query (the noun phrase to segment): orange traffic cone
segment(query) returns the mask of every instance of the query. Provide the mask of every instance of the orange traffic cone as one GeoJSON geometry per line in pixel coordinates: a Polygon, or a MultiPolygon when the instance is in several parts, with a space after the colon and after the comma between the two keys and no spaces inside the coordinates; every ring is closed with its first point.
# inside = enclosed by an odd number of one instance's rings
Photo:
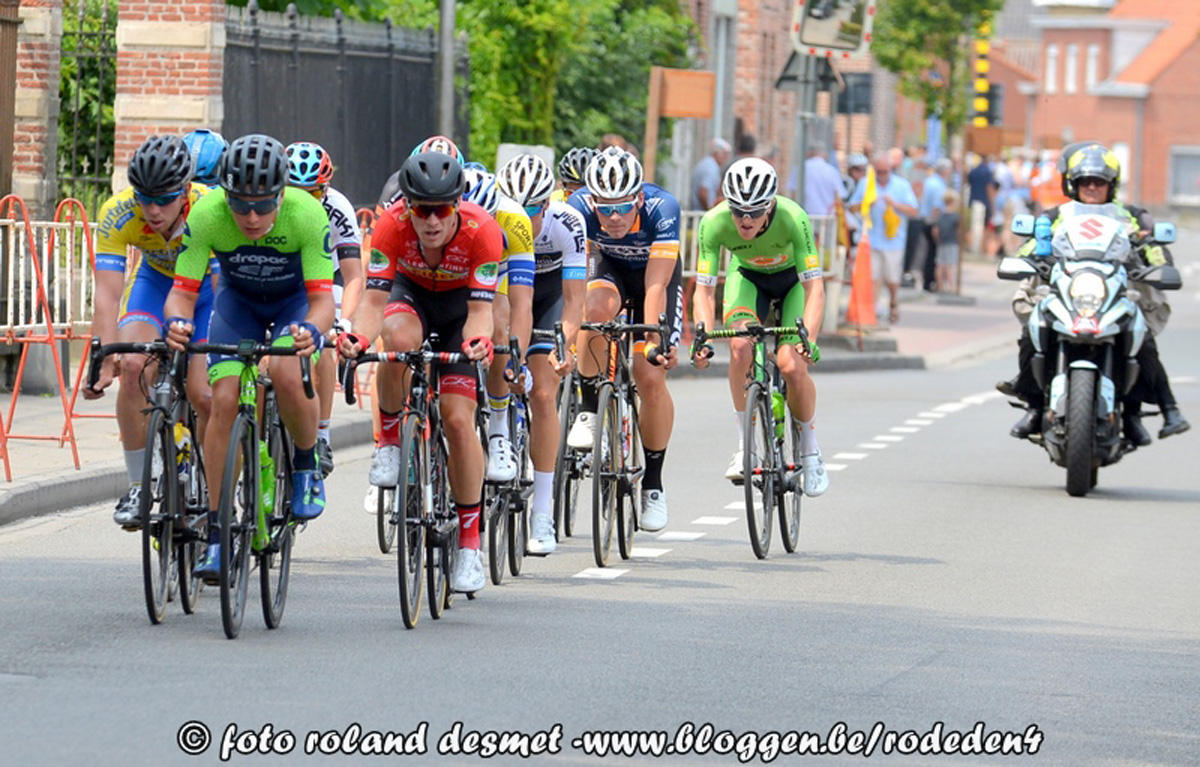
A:
{"type": "Polygon", "coordinates": [[[871,252],[869,239],[864,232],[857,246],[852,276],[851,289],[846,323],[862,326],[876,326],[871,267],[871,252]]]}

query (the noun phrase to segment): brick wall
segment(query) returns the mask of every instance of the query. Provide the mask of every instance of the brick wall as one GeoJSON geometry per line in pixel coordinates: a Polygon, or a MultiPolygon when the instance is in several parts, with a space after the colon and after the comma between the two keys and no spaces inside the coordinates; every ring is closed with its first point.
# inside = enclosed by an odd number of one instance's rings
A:
{"type": "Polygon", "coordinates": [[[795,125],[796,93],[775,90],[775,82],[793,52],[789,32],[792,15],[792,4],[783,0],[739,0],[738,6],[736,58],[734,81],[734,116],[742,121],[743,131],[754,135],[758,142],[758,154],[775,149],[774,162],[784,177],[790,172],[793,151],[792,140],[795,125]]]}
{"type": "Polygon", "coordinates": [[[1200,69],[1200,41],[1195,41],[1151,84],[1151,91],[1145,105],[1142,171],[1142,205],[1161,206],[1167,204],[1169,155],[1171,146],[1200,146],[1200,137],[1195,126],[1200,125],[1200,79],[1196,74],[1200,69]]]}
{"type": "Polygon", "coordinates": [[[61,0],[22,0],[19,11],[22,22],[18,32],[13,167],[13,191],[25,199],[32,215],[42,217],[52,213],[56,194],[57,121],[59,110],[58,94],[61,28],[61,0]]]}

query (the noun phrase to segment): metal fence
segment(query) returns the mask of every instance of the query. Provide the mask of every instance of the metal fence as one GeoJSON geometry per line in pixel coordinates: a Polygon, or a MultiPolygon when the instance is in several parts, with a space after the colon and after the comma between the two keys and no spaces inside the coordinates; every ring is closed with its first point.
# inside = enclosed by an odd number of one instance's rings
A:
{"type": "Polygon", "coordinates": [[[58,199],[72,197],[80,200],[92,216],[110,192],[113,163],[115,121],[113,111],[116,89],[116,44],[117,0],[67,0],[63,7],[64,26],[61,43],[60,108],[58,122],[58,199]]]}
{"type": "MultiPolygon", "coordinates": [[[[357,205],[374,204],[385,181],[419,141],[436,131],[436,71],[437,40],[432,30],[412,30],[386,23],[366,23],[345,19],[338,10],[333,18],[299,16],[292,5],[287,13],[261,12],[253,1],[245,8],[227,7],[223,131],[227,139],[250,132],[264,132],[286,143],[301,140],[319,142],[330,152],[338,171],[333,183],[357,205]]],[[[456,100],[457,138],[468,135],[465,91],[460,89],[456,100]]],[[[465,55],[456,55],[460,76],[467,65],[465,55]]]]}

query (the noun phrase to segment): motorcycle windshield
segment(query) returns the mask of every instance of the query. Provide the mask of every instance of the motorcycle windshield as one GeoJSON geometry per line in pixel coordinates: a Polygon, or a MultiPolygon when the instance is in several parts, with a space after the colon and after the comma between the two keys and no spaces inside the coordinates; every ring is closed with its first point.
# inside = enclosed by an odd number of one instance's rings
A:
{"type": "Polygon", "coordinates": [[[1052,242],[1053,252],[1069,260],[1090,260],[1123,261],[1129,257],[1131,249],[1129,239],[1129,215],[1117,205],[1109,203],[1104,205],[1092,205],[1076,204],[1056,229],[1052,242]]]}

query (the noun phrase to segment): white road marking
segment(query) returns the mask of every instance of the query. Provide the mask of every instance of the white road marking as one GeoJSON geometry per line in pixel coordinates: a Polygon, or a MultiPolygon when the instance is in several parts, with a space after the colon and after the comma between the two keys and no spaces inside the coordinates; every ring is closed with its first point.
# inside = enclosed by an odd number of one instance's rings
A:
{"type": "Polygon", "coordinates": [[[672,531],[659,534],[656,539],[660,541],[693,541],[703,537],[707,534],[700,532],[678,531],[672,531]]]}
{"type": "Polygon", "coordinates": [[[614,579],[628,572],[628,569],[606,568],[591,567],[581,571],[571,576],[574,578],[597,579],[605,580],[614,579]]]}
{"type": "Polygon", "coordinates": [[[1170,383],[1178,385],[1187,384],[1194,384],[1198,380],[1193,376],[1171,376],[1169,379],[1170,383]]]}
{"type": "Polygon", "coordinates": [[[945,403],[937,406],[932,410],[947,414],[957,412],[970,406],[964,402],[960,401],[958,402],[945,403]]]}
{"type": "Polygon", "coordinates": [[[634,546],[631,552],[631,556],[635,558],[655,558],[663,555],[671,551],[671,549],[643,547],[634,546]]]}
{"type": "Polygon", "coordinates": [[[874,442],[868,442],[864,443],[860,443],[857,447],[864,449],[870,449],[875,450],[884,449],[890,446],[886,443],[874,442]]]}
{"type": "Polygon", "coordinates": [[[852,453],[844,452],[833,455],[833,458],[839,460],[862,460],[868,457],[869,454],[865,453],[852,453]]]}
{"type": "Polygon", "coordinates": [[[979,394],[970,395],[963,397],[962,402],[973,405],[982,405],[989,401],[1004,396],[997,391],[992,391],[979,394]]]}
{"type": "MultiPolygon", "coordinates": [[[[721,526],[730,524],[735,522],[739,519],[736,517],[714,516],[703,516],[694,520],[692,524],[701,525],[721,526]]],[[[745,510],[743,505],[739,510],[745,510]]]]}
{"type": "Polygon", "coordinates": [[[900,426],[896,427],[891,427],[888,431],[901,434],[910,434],[919,432],[921,428],[909,426],[900,426]]]}
{"type": "Polygon", "coordinates": [[[917,414],[919,418],[928,418],[939,419],[943,418],[948,414],[943,412],[928,411],[924,411],[917,414]]]}
{"type": "Polygon", "coordinates": [[[904,423],[911,426],[926,426],[931,425],[934,421],[927,419],[907,419],[904,423]]]}
{"type": "Polygon", "coordinates": [[[845,470],[848,466],[846,464],[828,463],[824,465],[827,471],[832,472],[845,470]]]}
{"type": "Polygon", "coordinates": [[[724,507],[725,510],[729,510],[744,511],[745,507],[744,501],[735,501],[728,504],[724,507]]]}
{"type": "Polygon", "coordinates": [[[887,442],[894,443],[902,441],[904,437],[896,435],[876,435],[872,440],[876,442],[887,442]]]}

